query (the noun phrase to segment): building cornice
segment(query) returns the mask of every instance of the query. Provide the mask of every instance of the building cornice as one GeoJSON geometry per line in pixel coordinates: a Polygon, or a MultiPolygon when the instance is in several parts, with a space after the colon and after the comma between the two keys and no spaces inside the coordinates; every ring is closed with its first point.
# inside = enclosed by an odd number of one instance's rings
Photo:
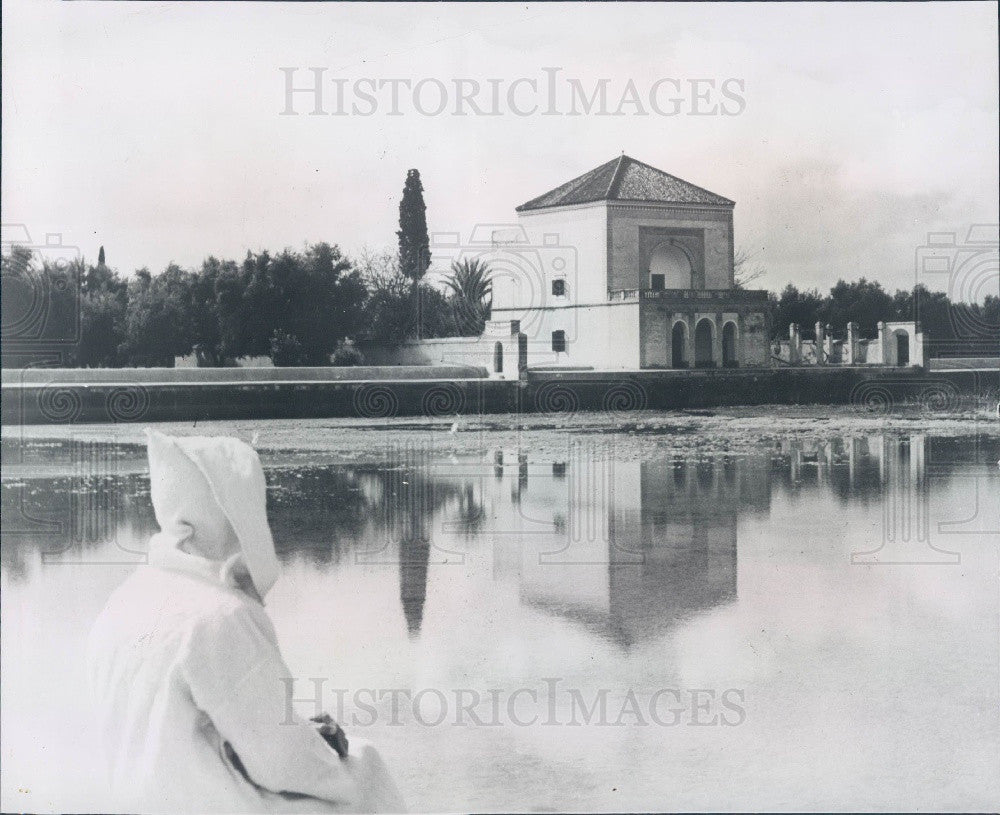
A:
{"type": "Polygon", "coordinates": [[[734,205],[717,205],[656,202],[637,202],[607,201],[609,211],[614,210],[662,212],[667,211],[680,211],[693,214],[733,214],[734,205]]]}
{"type": "Polygon", "coordinates": [[[527,210],[515,210],[519,218],[520,217],[542,214],[549,214],[555,212],[588,209],[606,208],[610,202],[606,199],[597,199],[597,200],[575,204],[565,205],[560,205],[543,208],[538,208],[527,210]]]}

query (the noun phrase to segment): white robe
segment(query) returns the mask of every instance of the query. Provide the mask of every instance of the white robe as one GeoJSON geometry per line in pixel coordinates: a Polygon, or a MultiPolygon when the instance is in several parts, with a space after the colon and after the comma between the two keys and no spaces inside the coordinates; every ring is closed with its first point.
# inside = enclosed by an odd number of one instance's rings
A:
{"type": "Polygon", "coordinates": [[[309,722],[295,716],[289,725],[284,678],[291,676],[280,654],[274,629],[261,603],[236,588],[218,563],[181,551],[159,535],[151,543],[149,565],[139,567],[114,593],[90,634],[88,666],[100,730],[109,753],[112,786],[123,811],[172,813],[402,811],[402,801],[378,753],[359,739],[350,738],[350,756],[343,761],[309,722]],[[229,741],[254,783],[249,783],[224,756],[223,743],[229,741]],[[312,796],[291,801],[282,791],[312,796]]]}

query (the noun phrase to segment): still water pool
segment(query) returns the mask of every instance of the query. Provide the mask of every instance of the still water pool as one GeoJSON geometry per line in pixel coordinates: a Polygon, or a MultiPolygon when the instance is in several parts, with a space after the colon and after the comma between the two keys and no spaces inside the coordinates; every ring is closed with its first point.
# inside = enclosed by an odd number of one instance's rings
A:
{"type": "MultiPolygon", "coordinates": [[[[623,461],[600,439],[570,436],[563,454],[491,447],[487,435],[480,454],[459,457],[406,448],[365,466],[265,453],[271,521],[286,571],[268,599],[302,711],[312,714],[314,700],[382,750],[413,810],[994,809],[1000,802],[1000,488],[1000,439],[937,438],[916,434],[781,442],[748,455],[651,456],[623,461]]],[[[2,746],[4,810],[108,810],[101,769],[88,721],[81,660],[86,632],[111,590],[139,563],[154,526],[140,449],[90,443],[20,451],[34,463],[5,465],[3,487],[2,606],[2,746]]]]}

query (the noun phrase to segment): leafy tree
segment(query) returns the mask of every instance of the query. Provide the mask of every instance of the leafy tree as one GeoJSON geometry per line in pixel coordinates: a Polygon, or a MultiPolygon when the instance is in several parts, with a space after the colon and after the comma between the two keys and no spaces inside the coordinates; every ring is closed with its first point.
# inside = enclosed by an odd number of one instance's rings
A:
{"type": "Polygon", "coordinates": [[[275,329],[272,335],[270,355],[274,365],[281,367],[302,365],[304,357],[302,345],[297,338],[281,329],[275,329]]]}
{"type": "Polygon", "coordinates": [[[100,262],[95,266],[91,265],[84,268],[80,279],[80,285],[82,294],[105,292],[112,292],[124,299],[127,292],[127,282],[118,273],[100,262]]]}
{"type": "Polygon", "coordinates": [[[147,269],[140,269],[128,283],[124,328],[124,339],[119,348],[119,357],[125,364],[141,367],[172,367],[176,356],[183,356],[191,353],[193,345],[185,308],[186,294],[185,289],[186,281],[183,271],[172,264],[163,274],[153,277],[147,269]]]}
{"type": "Polygon", "coordinates": [[[14,244],[2,256],[3,291],[0,301],[6,343],[25,343],[44,342],[52,340],[65,341],[74,339],[78,328],[79,304],[79,279],[82,267],[82,261],[60,262],[43,258],[41,264],[30,247],[14,244]]]}
{"type": "Polygon", "coordinates": [[[76,275],[79,281],[80,339],[75,355],[75,364],[84,367],[115,367],[122,364],[118,350],[124,339],[125,316],[127,301],[127,282],[114,270],[108,267],[101,252],[96,266],[77,261],[76,275]]]}
{"type": "Polygon", "coordinates": [[[800,326],[803,338],[815,338],[815,324],[820,318],[821,310],[824,304],[824,299],[817,290],[800,291],[792,284],[788,284],[777,299],[773,309],[771,324],[775,337],[787,338],[790,324],[796,323],[800,326]]]}
{"type": "Polygon", "coordinates": [[[407,174],[402,197],[399,206],[399,228],[397,232],[399,251],[399,263],[402,274],[416,283],[423,277],[430,264],[431,259],[422,184],[418,169],[410,169],[407,174]]]}
{"type": "Polygon", "coordinates": [[[351,367],[364,365],[364,358],[361,352],[355,347],[351,345],[342,345],[334,352],[331,364],[338,367],[351,367]]]}
{"type": "Polygon", "coordinates": [[[463,336],[463,331],[458,320],[458,316],[452,299],[447,297],[442,291],[426,283],[421,283],[417,289],[417,297],[416,308],[417,312],[418,336],[425,338],[432,338],[458,336],[463,336]]]}
{"type": "Polygon", "coordinates": [[[489,318],[492,304],[492,285],[491,274],[488,264],[478,258],[466,258],[452,263],[450,273],[445,280],[445,285],[452,291],[452,300],[456,315],[456,323],[463,334],[469,336],[482,334],[485,322],[489,318]]]}
{"type": "MultiPolygon", "coordinates": [[[[219,332],[219,356],[223,362],[250,354],[250,317],[251,305],[247,295],[244,268],[234,261],[217,261],[217,268],[213,270],[214,309],[219,332]]],[[[210,258],[207,262],[211,263],[214,259],[210,258]]]]}
{"type": "Polygon", "coordinates": [[[361,337],[369,342],[384,344],[395,344],[420,335],[416,283],[402,273],[398,255],[394,255],[388,251],[377,251],[366,248],[361,253],[358,262],[359,274],[368,292],[368,296],[362,317],[361,337]]]}
{"type": "Polygon", "coordinates": [[[232,261],[221,261],[212,255],[203,262],[200,271],[189,273],[183,299],[187,320],[187,326],[198,366],[219,367],[226,363],[226,354],[223,345],[223,323],[218,292],[219,278],[227,271],[236,271],[236,264],[232,261]]]}
{"type": "Polygon", "coordinates": [[[369,293],[359,328],[359,337],[369,342],[384,344],[395,344],[410,339],[455,336],[461,333],[457,328],[452,304],[442,292],[425,281],[415,282],[402,274],[397,256],[387,251],[373,251],[367,248],[361,251],[357,265],[369,293]]]}
{"type": "Polygon", "coordinates": [[[839,331],[843,331],[848,321],[857,323],[862,336],[875,336],[878,322],[891,319],[893,314],[893,299],[877,281],[869,281],[863,277],[857,281],[848,283],[840,279],[832,289],[819,312],[819,319],[839,331]]]}
{"type": "Polygon", "coordinates": [[[81,334],[76,356],[76,365],[83,367],[120,367],[119,348],[124,340],[126,309],[126,300],[110,289],[105,289],[86,293],[81,298],[81,334]]]}
{"type": "Polygon", "coordinates": [[[323,299],[322,305],[315,310],[309,324],[310,332],[322,354],[328,357],[345,338],[354,336],[361,327],[361,318],[363,306],[368,294],[360,274],[353,266],[350,260],[343,256],[338,246],[319,242],[309,247],[304,256],[307,275],[307,298],[309,289],[319,291],[323,299]]]}
{"type": "Polygon", "coordinates": [[[220,273],[216,286],[220,315],[220,346],[233,356],[252,355],[270,355],[275,331],[294,338],[301,346],[300,365],[325,365],[340,341],[358,331],[361,312],[367,293],[361,278],[337,246],[321,243],[307,247],[303,253],[286,250],[275,257],[266,252],[255,254],[249,252],[237,276],[228,271],[220,273]]]}

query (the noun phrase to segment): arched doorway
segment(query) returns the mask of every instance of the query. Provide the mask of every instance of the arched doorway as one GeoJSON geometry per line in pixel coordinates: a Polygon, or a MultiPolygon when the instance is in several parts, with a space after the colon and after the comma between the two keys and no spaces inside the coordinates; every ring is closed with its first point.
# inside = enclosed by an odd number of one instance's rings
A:
{"type": "Polygon", "coordinates": [[[709,318],[704,318],[697,323],[695,334],[695,363],[696,367],[712,367],[714,364],[713,353],[713,323],[709,318]]]}
{"type": "Polygon", "coordinates": [[[686,351],[687,341],[687,330],[686,325],[683,321],[679,321],[674,324],[671,335],[671,363],[673,368],[682,368],[687,367],[686,351]]]}
{"type": "Polygon", "coordinates": [[[896,332],[895,336],[896,342],[896,362],[898,366],[907,366],[910,364],[909,353],[909,338],[907,332],[901,330],[896,332]]]}
{"type": "Polygon", "coordinates": [[[737,329],[734,322],[730,321],[725,323],[722,334],[722,361],[724,366],[729,367],[736,367],[737,363],[737,349],[736,345],[737,337],[737,329]]]}
{"type": "Polygon", "coordinates": [[[690,261],[684,251],[676,245],[665,243],[655,249],[650,259],[649,271],[650,275],[650,289],[689,289],[693,286],[691,282],[692,274],[690,261]]]}

